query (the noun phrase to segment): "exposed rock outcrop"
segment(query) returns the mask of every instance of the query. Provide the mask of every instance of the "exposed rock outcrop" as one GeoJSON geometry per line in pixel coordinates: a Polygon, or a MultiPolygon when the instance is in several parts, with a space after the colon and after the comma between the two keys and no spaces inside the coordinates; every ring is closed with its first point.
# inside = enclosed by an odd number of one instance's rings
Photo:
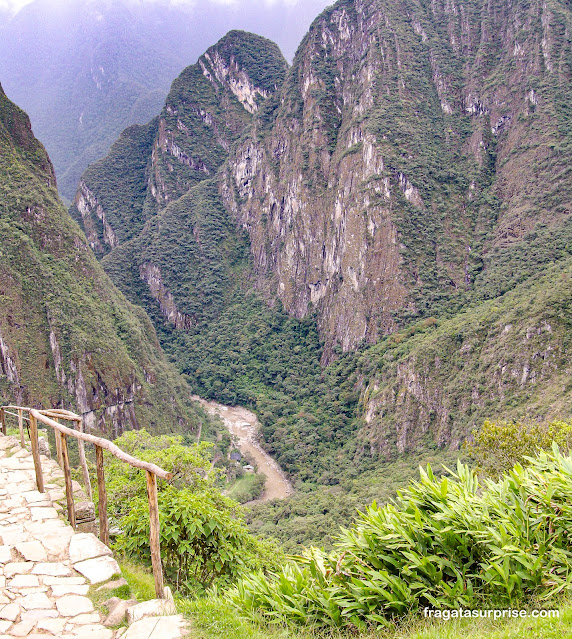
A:
{"type": "Polygon", "coordinates": [[[139,268],[140,275],[147,285],[153,298],[158,301],[161,311],[167,320],[177,329],[190,329],[196,321],[193,318],[180,312],[177,308],[173,296],[164,285],[159,267],[149,263],[144,263],[139,268]]]}
{"type": "Polygon", "coordinates": [[[81,216],[90,248],[94,251],[100,253],[104,250],[104,243],[111,249],[118,245],[118,239],[113,229],[106,218],[105,212],[102,206],[98,201],[95,195],[90,191],[85,182],[81,181],[79,187],[74,203],[81,216]],[[100,241],[94,218],[101,222],[102,230],[102,241],[100,241]]]}
{"type": "MultiPolygon", "coordinates": [[[[99,265],[76,224],[70,219],[58,198],[50,162],[41,144],[33,137],[28,117],[0,93],[0,164],[2,203],[0,222],[2,241],[0,258],[0,400],[35,406],[70,406],[82,413],[87,427],[116,435],[141,423],[150,429],[171,430],[174,425],[193,430],[195,417],[185,383],[167,363],[149,319],[127,302],[99,265]]],[[[83,184],[78,201],[88,220],[91,214],[104,225],[106,243],[113,245],[115,238],[95,195],[83,184]]]]}

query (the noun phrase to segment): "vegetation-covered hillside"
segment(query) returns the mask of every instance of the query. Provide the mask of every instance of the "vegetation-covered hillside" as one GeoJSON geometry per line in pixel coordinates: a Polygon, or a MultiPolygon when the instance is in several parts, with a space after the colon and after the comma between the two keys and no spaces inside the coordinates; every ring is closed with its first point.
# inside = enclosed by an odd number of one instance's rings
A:
{"type": "MultiPolygon", "coordinates": [[[[142,423],[165,431],[176,422],[184,430],[188,390],[210,399],[254,408],[260,420],[262,444],[288,474],[296,493],[287,500],[251,505],[246,514],[222,490],[241,468],[231,460],[229,438],[213,446],[184,437],[152,437],[146,432],[124,434],[120,444],[147,460],[155,457],[174,473],[172,481],[159,483],[163,559],[167,577],[181,598],[203,598],[179,604],[200,618],[216,608],[214,625],[238,636],[393,637],[406,623],[418,624],[423,610],[455,611],[568,605],[571,593],[572,383],[572,201],[571,146],[572,14],[566,1],[339,0],[313,23],[290,68],[273,42],[242,31],[231,31],[177,78],[160,114],[147,125],[126,129],[108,156],[86,171],[71,210],[101,260],[99,265],[75,225],[58,207],[51,166],[22,113],[3,97],[3,218],[9,239],[2,248],[0,291],[9,301],[0,308],[1,392],[36,402],[32,389],[51,392],[45,403],[76,401],[97,426],[107,414],[116,430],[142,423]],[[272,540],[252,537],[253,532],[282,541],[285,551],[303,553],[286,561],[272,540]],[[403,487],[420,463],[432,461],[417,480],[403,487]],[[161,354],[159,341],[183,376],[178,378],[161,354]],[[458,460],[473,456],[480,464],[474,469],[458,460]],[[463,445],[486,422],[472,446],[463,445]]],[[[150,563],[144,479],[114,465],[110,474],[110,507],[122,532],[115,547],[132,560],[150,563]]],[[[192,631],[217,636],[199,621],[192,631]]]]}
{"type": "MultiPolygon", "coordinates": [[[[430,464],[420,470],[420,478],[403,488],[392,503],[382,506],[375,502],[337,530],[334,550],[307,549],[303,555],[285,558],[276,547],[249,534],[244,526],[240,507],[217,492],[217,473],[207,458],[209,444],[183,445],[180,437],[150,437],[146,432],[124,434],[120,446],[144,459],[160,459],[162,466],[176,472],[176,481],[159,483],[162,555],[167,579],[174,589],[177,608],[191,619],[194,634],[203,639],[234,637],[257,639],[301,638],[430,639],[465,636],[477,639],[514,639],[524,636],[557,639],[570,636],[570,486],[572,479],[572,460],[568,455],[572,424],[558,422],[534,432],[554,435],[565,445],[560,450],[544,436],[540,448],[528,445],[518,447],[511,464],[501,463],[500,475],[493,461],[502,462],[511,437],[524,434],[522,424],[490,424],[477,445],[492,463],[497,481],[487,480],[462,463],[436,474],[430,464]]],[[[145,585],[141,564],[150,564],[144,481],[110,459],[111,495],[122,495],[110,502],[123,531],[115,548],[128,557],[127,584],[114,592],[125,599],[145,585]]]]}
{"type": "Polygon", "coordinates": [[[35,0],[31,2],[9,2],[0,6],[0,77],[11,98],[29,113],[36,136],[44,143],[55,166],[60,193],[72,201],[80,178],[89,164],[104,156],[122,130],[131,123],[143,124],[159,112],[173,78],[230,29],[246,29],[278,40],[290,59],[312,20],[328,4],[327,0],[298,0],[294,3],[253,1],[241,5],[208,0],[201,2],[173,2],[166,0],[135,2],[128,0],[35,0]],[[21,8],[14,16],[9,9],[21,8]]]}
{"type": "Polygon", "coordinates": [[[45,407],[65,405],[84,414],[87,425],[115,435],[126,429],[142,426],[159,431],[183,430],[195,432],[200,421],[190,405],[187,386],[164,356],[151,323],[143,311],[127,302],[97,262],[77,225],[69,218],[58,197],[53,168],[43,147],[32,134],[28,117],[0,91],[0,224],[2,241],[0,251],[0,400],[45,407]]]}

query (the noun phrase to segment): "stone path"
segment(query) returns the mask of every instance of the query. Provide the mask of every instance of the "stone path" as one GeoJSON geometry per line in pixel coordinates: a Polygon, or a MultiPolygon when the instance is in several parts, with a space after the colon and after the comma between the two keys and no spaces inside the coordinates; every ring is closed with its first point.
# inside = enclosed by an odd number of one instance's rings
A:
{"type": "Polygon", "coordinates": [[[183,636],[183,625],[181,616],[162,617],[138,621],[128,629],[112,630],[103,626],[102,619],[87,596],[90,584],[103,583],[121,571],[110,550],[91,533],[76,532],[61,519],[62,505],[57,502],[64,501],[63,474],[56,462],[41,456],[46,493],[36,491],[34,467],[31,454],[20,447],[17,437],[0,437],[0,639],[14,639],[24,637],[40,639],[66,638],[81,639],[115,639],[119,637],[142,639],[169,639],[183,636]],[[173,631],[163,633],[160,628],[168,618],[173,631]]]}

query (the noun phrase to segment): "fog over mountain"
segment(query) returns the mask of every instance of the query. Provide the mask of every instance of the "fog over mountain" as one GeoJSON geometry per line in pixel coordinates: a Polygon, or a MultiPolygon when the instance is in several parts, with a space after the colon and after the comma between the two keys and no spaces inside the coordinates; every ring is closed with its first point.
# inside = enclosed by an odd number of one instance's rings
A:
{"type": "MultiPolygon", "coordinates": [[[[12,16],[0,31],[0,83],[34,114],[34,124],[60,165],[60,187],[69,196],[82,165],[103,152],[117,128],[129,122],[107,153],[84,170],[68,210],[59,201],[54,169],[27,116],[0,87],[0,406],[4,419],[0,431],[0,536],[14,561],[0,627],[1,637],[40,636],[81,623],[59,605],[69,599],[41,575],[48,611],[39,615],[17,580],[31,564],[74,567],[111,557],[75,563],[73,546],[44,542],[19,511],[57,511],[52,489],[39,502],[20,477],[33,467],[13,446],[14,411],[5,405],[71,409],[82,416],[86,431],[116,439],[117,447],[172,474],[172,481],[154,481],[104,454],[108,517],[120,531],[114,548],[132,565],[116,600],[137,597],[149,569],[150,511],[160,512],[160,547],[152,569],[184,604],[178,614],[200,639],[315,639],[320,636],[368,639],[572,637],[572,51],[571,0],[338,0],[315,17],[291,58],[302,30],[318,6],[299,0],[37,0],[14,12],[16,0],[0,0],[12,16]],[[518,609],[531,619],[464,619],[435,613],[518,609]]],[[[104,478],[90,445],[85,454],[100,496],[104,478]]],[[[157,632],[161,639],[178,639],[179,629],[157,632]]],[[[122,637],[138,636],[138,620],[122,637]]],[[[105,499],[92,505],[104,516],[105,499]]],[[[70,446],[71,466],[80,458],[70,446]]]]}
{"type": "Polygon", "coordinates": [[[171,3],[166,1],[68,0],[35,0],[14,13],[19,4],[8,2],[0,3],[0,80],[8,96],[29,113],[35,134],[45,145],[55,166],[59,190],[67,198],[73,197],[80,176],[89,164],[105,154],[122,129],[130,124],[147,122],[160,110],[172,81],[184,67],[196,61],[197,57],[230,29],[238,28],[258,33],[277,41],[287,59],[291,59],[299,42],[312,20],[328,2],[324,0],[289,2],[269,2],[262,0],[229,3],[216,1],[171,3]]]}

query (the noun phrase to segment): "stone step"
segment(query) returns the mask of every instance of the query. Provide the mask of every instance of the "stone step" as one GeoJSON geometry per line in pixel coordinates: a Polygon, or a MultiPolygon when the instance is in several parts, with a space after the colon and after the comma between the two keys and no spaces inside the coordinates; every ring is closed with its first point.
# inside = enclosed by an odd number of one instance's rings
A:
{"type": "Polygon", "coordinates": [[[147,602],[134,606],[133,624],[127,629],[113,630],[104,626],[102,618],[87,595],[90,585],[104,583],[121,572],[109,548],[99,541],[93,534],[75,531],[61,519],[62,505],[57,502],[66,499],[60,485],[62,473],[56,462],[42,455],[42,466],[47,493],[39,493],[36,488],[34,468],[31,454],[20,446],[17,437],[0,436],[0,639],[18,639],[24,637],[40,639],[119,639],[178,639],[188,632],[182,616],[174,614],[174,606],[169,601],[147,602]],[[157,613],[165,616],[144,616],[157,613]]]}

